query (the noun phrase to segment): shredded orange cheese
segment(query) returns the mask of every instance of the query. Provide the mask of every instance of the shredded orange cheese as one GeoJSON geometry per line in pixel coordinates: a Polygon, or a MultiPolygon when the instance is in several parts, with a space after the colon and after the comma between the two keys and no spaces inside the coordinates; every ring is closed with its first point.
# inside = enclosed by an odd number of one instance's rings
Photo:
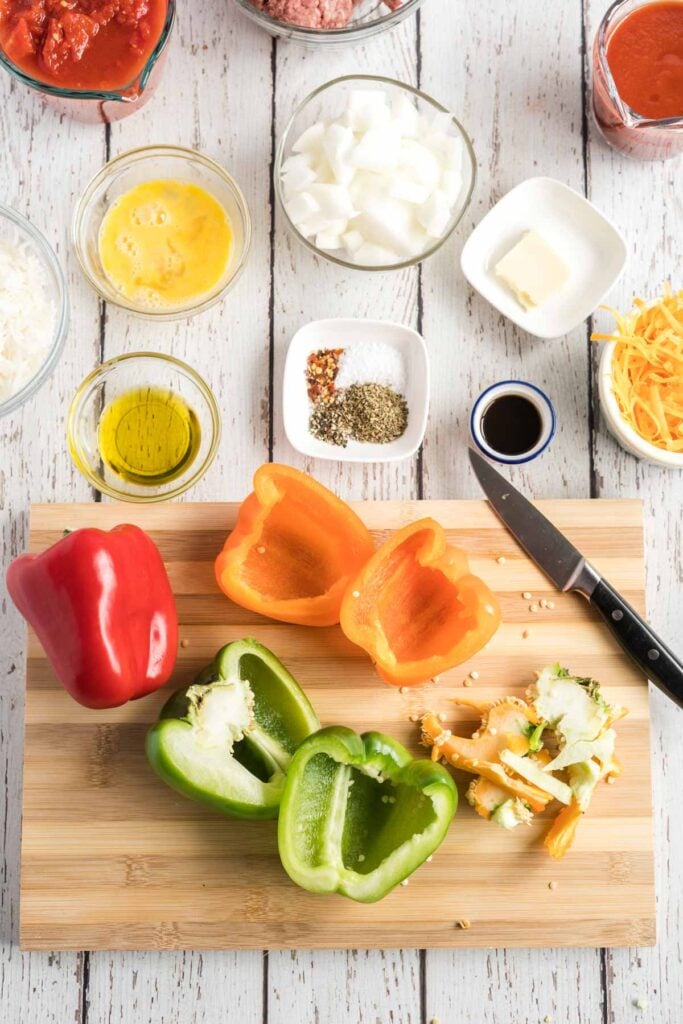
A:
{"type": "Polygon", "coordinates": [[[634,299],[635,311],[625,316],[606,306],[616,319],[617,329],[613,335],[592,333],[591,341],[617,341],[612,364],[612,389],[624,419],[644,440],[662,449],[673,452],[683,452],[683,290],[674,293],[666,286],[663,297],[649,306],[641,299],[634,299]]]}

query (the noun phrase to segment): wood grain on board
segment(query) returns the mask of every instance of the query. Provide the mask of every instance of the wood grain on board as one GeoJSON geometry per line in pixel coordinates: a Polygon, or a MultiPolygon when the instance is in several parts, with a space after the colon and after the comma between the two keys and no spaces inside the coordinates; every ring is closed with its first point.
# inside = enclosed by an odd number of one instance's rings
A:
{"type": "MultiPolygon", "coordinates": [[[[117,709],[94,711],[77,706],[58,684],[35,637],[29,635],[28,654],[21,891],[21,943],[29,949],[380,948],[390,947],[614,945],[652,942],[654,906],[647,687],[581,597],[556,594],[514,542],[484,502],[417,502],[359,503],[355,506],[378,537],[421,514],[432,515],[446,526],[450,540],[469,551],[473,571],[483,574],[501,597],[504,623],[485,651],[433,684],[400,692],[379,682],[363,652],[349,643],[338,628],[312,629],[272,622],[236,607],[217,590],[212,560],[235,521],[235,504],[181,504],[135,508],[114,505],[38,505],[32,509],[30,550],[39,552],[57,540],[65,528],[133,521],[148,531],[160,547],[176,592],[182,639],[173,683],[187,683],[227,641],[252,634],[276,652],[304,686],[323,723],[387,731],[419,754],[417,727],[408,717],[427,709],[446,712],[464,732],[475,720],[471,709],[452,705],[456,695],[491,701],[509,692],[522,693],[536,669],[558,659],[580,674],[593,674],[607,686],[610,698],[631,708],[619,729],[618,751],[625,770],[616,787],[601,786],[570,855],[558,864],[541,848],[549,814],[510,834],[480,820],[464,802],[435,860],[380,903],[365,907],[336,896],[316,897],[292,885],[280,867],[273,822],[246,823],[220,818],[165,788],[146,765],[143,740],[169,690],[117,709]],[[532,613],[521,591],[529,589],[537,600],[553,595],[554,608],[532,613]],[[479,675],[474,689],[461,685],[475,665],[479,675]],[[456,927],[461,918],[473,922],[469,930],[456,927]]],[[[542,502],[542,508],[637,607],[643,608],[641,508],[638,502],[542,502]]]]}

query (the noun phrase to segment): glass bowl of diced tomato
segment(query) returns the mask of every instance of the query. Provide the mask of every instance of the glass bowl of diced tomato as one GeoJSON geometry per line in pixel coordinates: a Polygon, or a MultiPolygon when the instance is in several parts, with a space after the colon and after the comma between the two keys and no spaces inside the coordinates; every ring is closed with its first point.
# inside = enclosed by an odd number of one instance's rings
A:
{"type": "Polygon", "coordinates": [[[42,94],[60,112],[84,121],[101,123],[120,119],[139,109],[150,97],[161,75],[175,18],[176,0],[67,0],[0,0],[0,65],[16,80],[42,94]]]}

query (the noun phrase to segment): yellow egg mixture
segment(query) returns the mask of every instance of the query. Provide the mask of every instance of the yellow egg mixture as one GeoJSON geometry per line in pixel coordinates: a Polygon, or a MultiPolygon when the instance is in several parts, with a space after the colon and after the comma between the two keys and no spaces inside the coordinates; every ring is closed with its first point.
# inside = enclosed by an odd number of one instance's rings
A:
{"type": "Polygon", "coordinates": [[[103,219],[99,235],[99,253],[102,266],[113,288],[122,296],[140,306],[150,309],[179,308],[191,305],[214,289],[225,275],[229,263],[233,234],[226,211],[217,199],[198,184],[170,179],[147,181],[133,187],[114,202],[103,219]]]}

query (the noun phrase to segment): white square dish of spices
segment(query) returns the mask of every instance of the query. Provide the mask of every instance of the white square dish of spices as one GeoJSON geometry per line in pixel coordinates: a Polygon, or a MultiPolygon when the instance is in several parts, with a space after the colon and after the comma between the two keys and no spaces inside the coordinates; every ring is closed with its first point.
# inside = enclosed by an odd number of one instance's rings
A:
{"type": "Polygon", "coordinates": [[[409,458],[415,454],[424,438],[429,404],[429,366],[427,350],[422,336],[410,327],[389,322],[360,319],[330,319],[312,322],[301,328],[291,340],[286,358],[283,383],[283,416],[286,435],[294,448],[311,457],[352,462],[386,462],[409,458]]]}

